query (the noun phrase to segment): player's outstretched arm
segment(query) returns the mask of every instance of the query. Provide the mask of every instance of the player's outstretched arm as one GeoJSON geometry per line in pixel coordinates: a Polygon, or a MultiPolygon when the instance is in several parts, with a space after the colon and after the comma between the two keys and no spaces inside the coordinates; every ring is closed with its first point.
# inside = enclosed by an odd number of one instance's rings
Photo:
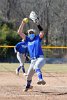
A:
{"type": "Polygon", "coordinates": [[[35,12],[33,11],[32,10],[29,16],[29,17],[37,26],[40,32],[39,36],[41,37],[39,38],[43,38],[44,34],[43,28],[41,26],[39,22],[39,18],[35,12]]]}
{"type": "Polygon", "coordinates": [[[24,18],[21,23],[21,25],[20,25],[17,33],[21,36],[20,37],[24,39],[25,41],[26,36],[23,32],[24,27],[27,22],[28,24],[28,18],[24,18]]]}
{"type": "Polygon", "coordinates": [[[45,33],[44,33],[43,29],[39,23],[37,26],[40,32],[39,34],[40,38],[43,38],[45,33]]]}

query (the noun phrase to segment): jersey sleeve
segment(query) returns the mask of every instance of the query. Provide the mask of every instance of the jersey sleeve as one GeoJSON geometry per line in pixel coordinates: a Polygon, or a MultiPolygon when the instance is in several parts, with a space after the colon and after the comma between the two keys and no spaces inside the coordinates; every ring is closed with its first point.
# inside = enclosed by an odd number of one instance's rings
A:
{"type": "Polygon", "coordinates": [[[39,38],[40,43],[42,41],[42,37],[41,39],[38,33],[37,38],[39,38]]]}

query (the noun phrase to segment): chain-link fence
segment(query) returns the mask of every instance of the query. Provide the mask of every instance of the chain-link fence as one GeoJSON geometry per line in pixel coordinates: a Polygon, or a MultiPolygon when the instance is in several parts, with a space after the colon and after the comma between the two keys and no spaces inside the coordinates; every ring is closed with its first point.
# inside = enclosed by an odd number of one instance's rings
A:
{"type": "MultiPolygon", "coordinates": [[[[48,46],[42,46],[42,47],[44,54],[45,59],[46,57],[46,62],[49,63],[67,63],[67,47],[54,47],[50,46],[52,47],[48,46]]],[[[14,46],[0,46],[0,53],[1,51],[0,56],[0,62],[15,62],[13,63],[18,62],[16,56],[15,52],[14,51],[14,46]]]]}

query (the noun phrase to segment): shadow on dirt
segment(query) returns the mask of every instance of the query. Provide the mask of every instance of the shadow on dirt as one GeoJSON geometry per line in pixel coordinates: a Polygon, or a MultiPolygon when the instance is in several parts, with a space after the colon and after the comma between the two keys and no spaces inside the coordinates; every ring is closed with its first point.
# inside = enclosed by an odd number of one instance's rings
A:
{"type": "Polygon", "coordinates": [[[62,93],[64,92],[53,92],[49,91],[51,92],[41,91],[35,90],[37,91],[32,91],[35,92],[38,96],[38,94],[41,95],[67,95],[67,92],[62,93]]]}

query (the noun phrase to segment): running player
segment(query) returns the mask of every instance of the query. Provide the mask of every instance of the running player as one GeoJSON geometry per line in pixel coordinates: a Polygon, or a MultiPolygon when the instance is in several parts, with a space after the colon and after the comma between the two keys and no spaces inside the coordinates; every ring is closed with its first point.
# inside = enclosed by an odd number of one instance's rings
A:
{"type": "Polygon", "coordinates": [[[14,48],[15,53],[17,54],[17,58],[20,64],[18,68],[16,69],[16,73],[18,76],[21,68],[23,70],[21,71],[25,74],[23,75],[26,75],[24,65],[25,61],[27,57],[28,49],[27,50],[27,45],[26,41],[23,40],[23,41],[16,44],[14,48]]]}

